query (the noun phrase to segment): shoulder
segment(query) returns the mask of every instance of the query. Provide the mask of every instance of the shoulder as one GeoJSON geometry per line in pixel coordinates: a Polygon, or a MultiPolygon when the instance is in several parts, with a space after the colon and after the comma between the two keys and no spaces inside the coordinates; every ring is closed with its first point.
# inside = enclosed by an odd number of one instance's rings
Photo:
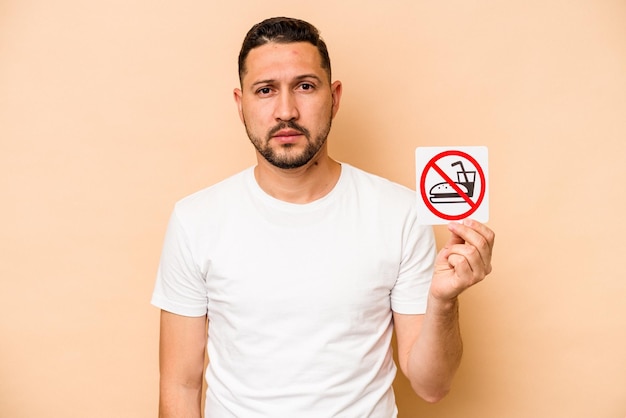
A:
{"type": "Polygon", "coordinates": [[[245,194],[247,177],[252,169],[250,167],[212,185],[189,195],[176,202],[174,211],[178,217],[183,219],[194,218],[200,216],[204,217],[208,213],[213,213],[221,211],[226,211],[234,206],[245,194]]]}
{"type": "Polygon", "coordinates": [[[347,164],[342,164],[350,181],[355,189],[361,194],[365,193],[366,195],[376,199],[382,204],[387,202],[394,205],[404,205],[413,206],[415,202],[415,191],[405,186],[385,178],[347,164]]]}

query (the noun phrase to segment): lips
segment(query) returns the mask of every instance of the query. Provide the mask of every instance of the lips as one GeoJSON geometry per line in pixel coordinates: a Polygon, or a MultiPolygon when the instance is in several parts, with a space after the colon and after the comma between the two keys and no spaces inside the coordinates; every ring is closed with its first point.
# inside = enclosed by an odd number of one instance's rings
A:
{"type": "Polygon", "coordinates": [[[297,130],[289,129],[280,130],[270,137],[280,143],[291,143],[295,142],[297,138],[303,135],[303,133],[297,130]]]}
{"type": "Polygon", "coordinates": [[[285,130],[281,130],[272,135],[272,137],[291,137],[298,136],[302,135],[302,132],[295,130],[287,129],[285,130]]]}

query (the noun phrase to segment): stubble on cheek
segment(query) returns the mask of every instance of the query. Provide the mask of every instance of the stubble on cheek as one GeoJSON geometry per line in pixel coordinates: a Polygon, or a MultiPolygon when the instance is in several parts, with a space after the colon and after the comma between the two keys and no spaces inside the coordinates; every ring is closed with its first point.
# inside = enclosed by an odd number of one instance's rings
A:
{"type": "Polygon", "coordinates": [[[319,152],[326,140],[329,133],[332,122],[331,116],[326,125],[317,137],[313,138],[309,130],[293,121],[283,121],[268,130],[264,136],[256,136],[251,130],[244,116],[243,121],[247,135],[259,154],[267,161],[278,168],[287,169],[297,168],[307,164],[319,152]],[[305,147],[301,151],[297,151],[297,143],[292,143],[272,144],[272,137],[278,132],[284,129],[288,129],[300,132],[306,139],[305,147]]]}

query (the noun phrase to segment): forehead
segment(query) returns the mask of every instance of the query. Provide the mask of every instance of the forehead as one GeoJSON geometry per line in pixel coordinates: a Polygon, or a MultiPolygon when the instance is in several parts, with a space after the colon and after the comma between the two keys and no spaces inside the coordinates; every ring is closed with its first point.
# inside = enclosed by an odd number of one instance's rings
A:
{"type": "Polygon", "coordinates": [[[282,78],[297,77],[306,74],[314,74],[322,78],[325,72],[321,64],[321,57],[316,47],[308,42],[286,43],[279,43],[271,42],[255,48],[250,51],[246,59],[245,67],[246,71],[243,79],[244,83],[248,81],[253,83],[259,80],[270,79],[274,80],[282,78]]]}

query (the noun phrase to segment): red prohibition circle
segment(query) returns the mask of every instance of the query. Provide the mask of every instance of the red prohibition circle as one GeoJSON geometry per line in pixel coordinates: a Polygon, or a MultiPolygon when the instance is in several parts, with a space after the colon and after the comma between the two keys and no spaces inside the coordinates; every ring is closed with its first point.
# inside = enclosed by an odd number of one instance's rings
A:
{"type": "Polygon", "coordinates": [[[423,202],[433,214],[443,219],[452,221],[464,219],[474,213],[480,206],[483,200],[485,193],[485,177],[482,168],[474,158],[468,154],[457,150],[448,150],[435,155],[426,165],[422,173],[420,181],[420,190],[423,202]],[[450,215],[442,212],[435,208],[429,200],[425,190],[425,180],[429,170],[434,169],[441,175],[440,169],[435,169],[437,161],[442,158],[450,155],[454,155],[462,157],[466,159],[474,165],[479,175],[481,183],[481,190],[478,199],[474,202],[452,182],[452,184],[444,173],[444,180],[452,186],[467,202],[471,206],[467,212],[457,215],[450,215]]]}

